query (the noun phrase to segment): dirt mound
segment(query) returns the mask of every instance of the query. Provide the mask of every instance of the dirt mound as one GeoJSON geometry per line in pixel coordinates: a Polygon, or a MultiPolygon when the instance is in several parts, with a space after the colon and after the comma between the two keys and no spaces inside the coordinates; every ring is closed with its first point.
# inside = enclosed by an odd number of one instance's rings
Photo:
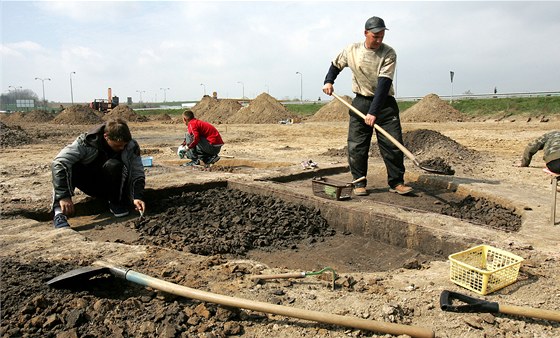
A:
{"type": "Polygon", "coordinates": [[[181,124],[183,123],[182,119],[180,115],[175,117],[173,117],[168,114],[164,113],[165,114],[158,114],[149,116],[149,119],[155,121],[159,121],[163,124],[181,124]]]}
{"type": "Polygon", "coordinates": [[[513,232],[518,231],[521,227],[521,217],[515,213],[515,208],[506,208],[496,203],[483,198],[477,198],[470,195],[458,202],[451,202],[442,209],[443,214],[463,219],[467,219],[471,222],[479,224],[483,226],[492,228],[508,232],[513,232]]]}
{"type": "Polygon", "coordinates": [[[152,120],[159,121],[168,121],[172,120],[171,116],[169,114],[165,113],[163,114],[150,115],[150,119],[152,120]]]}
{"type": "Polygon", "coordinates": [[[11,113],[7,113],[2,115],[2,121],[6,123],[13,124],[21,123],[24,119],[24,112],[13,112],[11,113]]]}
{"type": "Polygon", "coordinates": [[[8,126],[2,122],[0,122],[0,148],[13,147],[19,146],[31,143],[32,137],[21,127],[16,125],[12,126],[8,126]]]}
{"type": "Polygon", "coordinates": [[[6,122],[15,124],[20,123],[33,123],[48,122],[52,120],[55,116],[54,114],[41,110],[35,110],[27,112],[17,112],[9,114],[6,114],[2,120],[6,122]]]}
{"type": "Polygon", "coordinates": [[[461,112],[454,108],[446,102],[440,99],[438,95],[434,94],[428,94],[420,101],[400,114],[400,118],[402,122],[439,122],[464,121],[465,118],[461,112]]]}
{"type": "MultiPolygon", "coordinates": [[[[447,162],[448,161],[453,164],[459,164],[468,161],[476,161],[480,156],[477,151],[466,148],[450,138],[436,131],[423,129],[411,131],[403,133],[403,146],[415,155],[421,157],[421,165],[431,168],[447,172],[453,171],[447,162]]],[[[347,145],[340,149],[329,149],[321,155],[335,157],[348,157],[347,145]]],[[[369,156],[373,158],[380,158],[380,155],[375,136],[370,148],[369,156]]]]}
{"type": "Polygon", "coordinates": [[[87,106],[79,105],[74,105],[65,109],[52,119],[50,123],[59,124],[80,125],[99,124],[104,122],[99,112],[87,106]]]}
{"type": "MultiPolygon", "coordinates": [[[[316,112],[313,116],[308,119],[308,121],[322,121],[326,122],[331,121],[344,121],[348,120],[348,116],[349,108],[347,107],[337,99],[333,99],[333,100],[326,104],[316,112]]],[[[341,96],[346,102],[351,103],[353,98],[347,95],[341,96]]]]}
{"type": "Polygon", "coordinates": [[[296,115],[292,113],[283,105],[273,97],[266,93],[262,93],[250,102],[248,106],[242,108],[227,120],[227,123],[236,124],[260,124],[279,123],[279,121],[289,119],[297,119],[296,115]]]}
{"type": "Polygon", "coordinates": [[[23,115],[23,118],[25,122],[48,122],[54,119],[55,115],[51,113],[41,110],[33,110],[23,115]]]}
{"type": "Polygon", "coordinates": [[[229,99],[220,99],[211,97],[206,94],[192,109],[196,118],[214,124],[219,124],[226,123],[226,121],[243,107],[237,100],[229,99]]]}
{"type": "Polygon", "coordinates": [[[403,133],[403,145],[416,156],[420,156],[424,159],[442,158],[456,164],[471,161],[477,160],[480,156],[476,150],[472,150],[463,146],[452,139],[436,131],[425,129],[420,129],[416,130],[403,133]]]}
{"type": "Polygon", "coordinates": [[[134,122],[144,122],[149,121],[147,117],[138,114],[131,108],[126,105],[119,105],[103,116],[103,120],[107,121],[112,118],[121,118],[127,121],[134,122]]]}

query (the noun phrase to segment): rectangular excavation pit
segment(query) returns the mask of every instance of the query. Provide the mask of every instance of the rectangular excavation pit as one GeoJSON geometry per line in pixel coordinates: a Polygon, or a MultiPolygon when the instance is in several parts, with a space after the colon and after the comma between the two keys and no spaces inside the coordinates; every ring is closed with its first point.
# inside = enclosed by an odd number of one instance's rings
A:
{"type": "MultiPolygon", "coordinates": [[[[336,219],[332,208],[322,210],[295,195],[290,198],[269,189],[261,190],[259,183],[229,182],[195,185],[147,191],[146,201],[159,201],[157,206],[152,202],[144,218],[134,215],[116,221],[109,215],[111,223],[84,224],[74,227],[75,222],[70,221],[74,228],[92,241],[116,241],[127,244],[153,245],[207,256],[223,255],[229,258],[248,258],[271,266],[302,270],[316,270],[329,265],[342,272],[386,271],[412,264],[416,266],[422,262],[442,258],[420,252],[414,248],[379,242],[373,236],[374,232],[351,230],[354,226],[339,226],[347,223],[348,214],[344,217],[345,210],[339,210],[336,219]]],[[[394,238],[401,235],[397,232],[393,232],[394,238]]],[[[259,182],[266,185],[271,183],[259,182]]]]}
{"type": "Polygon", "coordinates": [[[297,193],[292,187],[278,184],[255,182],[250,183],[229,181],[227,187],[256,194],[276,197],[288,202],[318,209],[330,225],[340,232],[349,233],[400,248],[413,250],[426,255],[437,257],[445,257],[454,252],[468,248],[471,244],[480,244],[481,240],[474,237],[470,238],[466,236],[456,237],[447,232],[420,225],[403,219],[399,219],[388,213],[380,212],[362,207],[358,201],[338,201],[325,199],[314,196],[309,192],[305,194],[297,193]]]}
{"type": "MultiPolygon", "coordinates": [[[[318,255],[325,262],[334,262],[334,258],[329,256],[333,250],[340,250],[349,258],[347,268],[383,270],[401,267],[406,261],[414,258],[429,259],[444,259],[450,254],[479,243],[477,239],[451,236],[445,232],[440,231],[369,209],[358,208],[357,202],[350,203],[328,200],[298,193],[283,184],[258,181],[252,182],[219,181],[202,184],[192,184],[155,190],[149,188],[146,192],[146,201],[158,201],[185,193],[211,192],[216,189],[229,189],[254,195],[264,198],[269,197],[294,206],[308,209],[307,213],[318,211],[327,224],[335,230],[338,237],[305,239],[299,244],[276,250],[254,250],[250,256],[266,263],[285,267],[290,260],[294,264],[293,269],[315,269],[319,267],[311,264],[321,264],[319,259],[308,259],[313,255],[318,255]]],[[[165,247],[167,239],[152,243],[138,243],[137,227],[135,223],[140,217],[133,211],[130,216],[116,220],[105,210],[101,210],[99,206],[92,208],[91,200],[77,209],[101,212],[105,218],[98,216],[86,218],[80,223],[74,218],[70,218],[71,225],[85,236],[93,240],[129,242],[133,244],[152,244],[165,247]],[[110,231],[121,232],[111,235],[110,231]]],[[[215,213],[221,209],[236,208],[242,211],[243,207],[229,205],[225,199],[217,197],[220,207],[213,206],[217,210],[206,210],[207,213],[215,213]]],[[[206,235],[217,238],[230,236],[216,225],[223,220],[215,220],[214,232],[206,235]]],[[[274,219],[270,226],[285,222],[285,215],[269,216],[274,219]]],[[[229,214],[223,222],[240,222],[240,218],[234,214],[229,214]]],[[[149,203],[146,218],[157,217],[156,212],[149,203]]],[[[220,252],[206,252],[198,248],[195,253],[210,255],[220,252]]],[[[193,212],[192,207],[187,205],[184,209],[185,213],[193,212]]],[[[154,222],[168,223],[155,218],[154,222]]],[[[178,246],[172,249],[189,250],[178,246]]],[[[208,228],[213,227],[212,222],[208,228]]]]}

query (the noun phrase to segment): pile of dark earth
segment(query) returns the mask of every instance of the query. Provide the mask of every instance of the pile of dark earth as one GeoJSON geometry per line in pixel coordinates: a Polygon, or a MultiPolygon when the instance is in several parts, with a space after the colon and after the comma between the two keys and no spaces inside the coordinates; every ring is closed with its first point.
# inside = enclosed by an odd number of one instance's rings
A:
{"type": "Polygon", "coordinates": [[[34,261],[27,264],[4,258],[0,260],[2,268],[2,285],[1,300],[2,308],[0,332],[1,337],[154,337],[224,337],[242,334],[245,326],[267,320],[265,315],[250,313],[234,308],[229,308],[176,296],[153,290],[108,275],[102,275],[85,282],[76,282],[63,288],[54,288],[46,284],[47,281],[77,267],[79,262],[57,264],[41,261],[34,261]]]}
{"type": "Polygon", "coordinates": [[[32,142],[32,137],[21,127],[17,125],[9,126],[0,121],[0,148],[13,147],[24,145],[28,144],[32,142]]]}
{"type": "Polygon", "coordinates": [[[444,159],[440,157],[435,158],[423,161],[419,163],[420,167],[426,170],[431,171],[445,175],[454,175],[456,171],[452,169],[450,165],[446,163],[444,159]]]}
{"type": "Polygon", "coordinates": [[[230,254],[234,256],[244,256],[249,250],[258,249],[268,251],[274,251],[284,249],[297,249],[298,245],[306,245],[321,241],[326,237],[335,235],[335,231],[320,214],[320,210],[289,203],[275,197],[267,197],[227,188],[218,188],[197,192],[187,192],[156,201],[150,207],[151,216],[130,220],[130,226],[135,228],[139,234],[139,238],[134,244],[148,244],[203,255],[230,254]]]}
{"type": "Polygon", "coordinates": [[[465,220],[483,226],[507,232],[515,232],[520,230],[522,221],[520,216],[516,213],[515,208],[507,208],[497,203],[488,200],[484,198],[479,198],[469,195],[457,203],[452,201],[442,207],[441,213],[447,215],[465,220]]]}
{"type": "MultiPolygon", "coordinates": [[[[426,160],[419,163],[423,166],[437,170],[448,175],[454,175],[455,171],[451,167],[445,159],[452,163],[460,164],[475,162],[480,156],[477,151],[467,148],[450,138],[436,131],[427,129],[419,129],[403,133],[403,140],[402,145],[413,154],[417,155],[421,154],[426,160]]],[[[348,152],[347,145],[340,149],[335,149],[331,148],[321,155],[336,157],[348,157],[348,152]]],[[[370,147],[369,156],[373,158],[381,158],[375,136],[370,147]]]]}

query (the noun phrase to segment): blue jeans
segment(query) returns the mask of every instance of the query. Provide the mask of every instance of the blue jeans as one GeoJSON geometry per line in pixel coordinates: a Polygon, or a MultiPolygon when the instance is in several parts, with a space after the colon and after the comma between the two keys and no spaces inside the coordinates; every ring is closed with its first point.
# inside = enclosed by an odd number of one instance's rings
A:
{"type": "MultiPolygon", "coordinates": [[[[361,117],[358,116],[350,110],[349,113],[350,117],[349,121],[348,138],[348,161],[353,179],[357,179],[367,175],[368,165],[368,158],[372,137],[375,130],[379,149],[387,170],[387,177],[389,186],[393,188],[399,184],[404,183],[404,175],[405,171],[404,162],[404,153],[388,139],[372,127],[368,126],[361,117]]],[[[393,96],[388,96],[379,113],[376,119],[376,124],[382,128],[402,144],[402,130],[399,117],[399,110],[396,101],[393,96]]],[[[353,100],[352,105],[366,115],[373,99],[374,98],[357,95],[353,100]]],[[[364,187],[367,185],[367,179],[355,185],[364,187]]]]}

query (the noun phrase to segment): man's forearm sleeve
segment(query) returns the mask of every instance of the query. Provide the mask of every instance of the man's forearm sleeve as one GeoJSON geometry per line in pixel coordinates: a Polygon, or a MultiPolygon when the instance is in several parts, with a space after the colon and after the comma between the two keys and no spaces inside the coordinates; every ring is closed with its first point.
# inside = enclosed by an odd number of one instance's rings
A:
{"type": "Polygon", "coordinates": [[[327,74],[324,81],[324,84],[329,83],[334,84],[334,82],[341,70],[336,67],[331,63],[327,74]]]}
{"type": "Polygon", "coordinates": [[[376,116],[380,110],[384,103],[387,97],[390,90],[392,83],[392,79],[385,77],[379,77],[377,86],[374,94],[374,98],[372,102],[368,111],[368,114],[376,116]]]}

